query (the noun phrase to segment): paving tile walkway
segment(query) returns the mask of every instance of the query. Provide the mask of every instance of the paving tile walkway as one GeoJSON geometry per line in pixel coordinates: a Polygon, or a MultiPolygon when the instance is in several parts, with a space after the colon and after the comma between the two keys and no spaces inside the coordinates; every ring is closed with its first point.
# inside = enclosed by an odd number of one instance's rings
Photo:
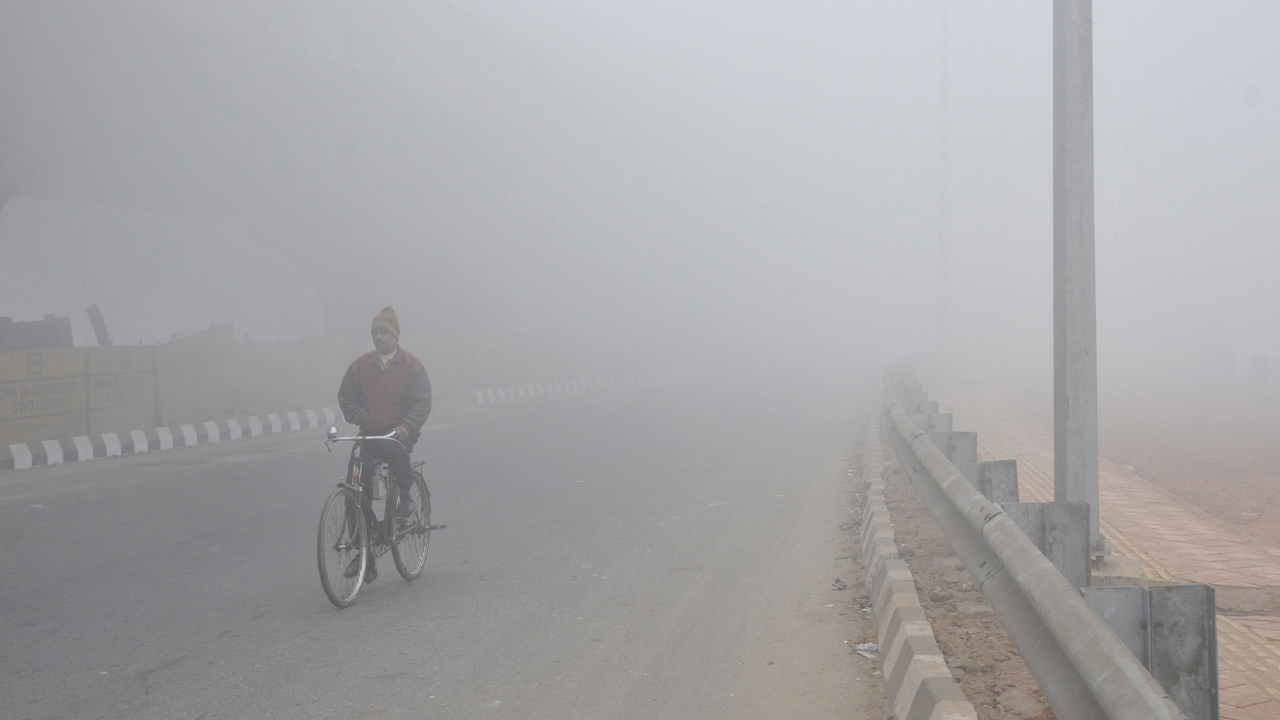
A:
{"type": "MultiPolygon", "coordinates": [[[[1142,559],[1145,577],[1152,582],[1187,582],[1247,588],[1280,587],[1280,550],[1248,541],[1221,522],[1180,500],[1128,468],[1102,458],[1099,469],[1101,532],[1114,546],[1116,554],[1142,559]]],[[[1280,618],[1256,616],[1243,617],[1218,615],[1220,711],[1223,720],[1280,720],[1280,618]]],[[[1053,430],[1025,416],[1013,405],[975,391],[944,394],[940,399],[943,411],[953,410],[955,429],[977,431],[981,459],[1017,459],[1020,495],[1026,501],[1041,502],[1053,500],[1053,430]]]]}

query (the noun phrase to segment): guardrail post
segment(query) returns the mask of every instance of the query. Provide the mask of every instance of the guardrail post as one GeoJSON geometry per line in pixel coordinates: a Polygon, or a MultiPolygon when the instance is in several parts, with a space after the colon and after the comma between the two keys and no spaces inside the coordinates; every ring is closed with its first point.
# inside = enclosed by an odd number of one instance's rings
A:
{"type": "Polygon", "coordinates": [[[1086,503],[1033,503],[1007,502],[1001,504],[1002,509],[1018,526],[1063,576],[1075,587],[1087,587],[1091,580],[1091,568],[1088,535],[1088,522],[1089,508],[1086,503]]]}
{"type": "Polygon", "coordinates": [[[928,431],[944,432],[949,433],[953,431],[953,416],[949,413],[944,414],[910,414],[909,416],[912,420],[921,430],[928,431]]]}
{"type": "Polygon", "coordinates": [[[1215,592],[1211,585],[1168,585],[1164,586],[1098,587],[1081,588],[1085,599],[1148,670],[1190,720],[1218,720],[1219,712],[1215,592]]]}
{"type": "Polygon", "coordinates": [[[927,435],[951,462],[956,465],[977,463],[977,443],[976,432],[948,432],[924,430],[927,435]]]}
{"type": "Polygon", "coordinates": [[[957,466],[970,482],[985,496],[991,501],[997,503],[1019,502],[1019,498],[1016,460],[993,460],[974,463],[965,463],[957,466]]]}

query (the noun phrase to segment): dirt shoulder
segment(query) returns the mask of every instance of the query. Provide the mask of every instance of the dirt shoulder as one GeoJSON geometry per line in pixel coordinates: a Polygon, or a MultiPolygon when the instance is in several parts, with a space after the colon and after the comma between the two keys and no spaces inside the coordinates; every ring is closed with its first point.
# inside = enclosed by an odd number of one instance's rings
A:
{"type": "Polygon", "coordinates": [[[774,720],[778,718],[844,718],[861,720],[891,717],[879,662],[856,654],[853,648],[858,643],[875,641],[875,623],[855,588],[862,587],[862,572],[855,521],[857,504],[852,492],[855,460],[862,453],[851,448],[809,480],[806,502],[776,552],[762,559],[768,569],[758,589],[764,610],[748,624],[756,630],[745,644],[739,661],[747,668],[737,698],[735,717],[774,720]],[[832,589],[838,578],[848,587],[844,591],[832,589]]]}
{"type": "Polygon", "coordinates": [[[1054,717],[1021,657],[960,561],[950,550],[943,535],[904,474],[886,434],[882,438],[885,460],[885,498],[891,515],[900,556],[906,561],[914,577],[920,602],[931,625],[939,647],[964,693],[983,720],[1014,718],[1050,720],[1054,717]]]}

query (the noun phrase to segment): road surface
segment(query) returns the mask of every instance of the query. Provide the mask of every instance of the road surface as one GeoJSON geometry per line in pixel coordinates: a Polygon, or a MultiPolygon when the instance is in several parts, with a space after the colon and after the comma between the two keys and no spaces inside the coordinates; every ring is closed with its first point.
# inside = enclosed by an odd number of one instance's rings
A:
{"type": "Polygon", "coordinates": [[[571,718],[885,717],[877,677],[846,645],[872,634],[849,593],[830,590],[838,573],[851,580],[847,467],[856,426],[837,413],[807,414],[744,398],[736,402],[651,390],[585,401],[550,403],[432,419],[414,457],[425,457],[438,531],[422,579],[406,584],[384,557],[379,578],[345,611],[332,608],[319,587],[314,536],[322,502],[345,468],[345,449],[326,454],[318,431],[0,474],[0,717],[7,718],[571,718]]]}

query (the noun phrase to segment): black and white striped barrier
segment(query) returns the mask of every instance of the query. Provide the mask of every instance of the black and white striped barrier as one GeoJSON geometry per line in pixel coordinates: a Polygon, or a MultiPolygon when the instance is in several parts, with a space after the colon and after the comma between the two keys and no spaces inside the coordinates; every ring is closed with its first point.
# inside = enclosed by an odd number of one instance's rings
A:
{"type": "Polygon", "coordinates": [[[683,374],[673,371],[658,371],[552,381],[475,390],[476,404],[481,405],[527,399],[576,394],[620,387],[658,384],[672,380],[683,374]]]}
{"type": "Polygon", "coordinates": [[[27,469],[32,467],[177,448],[291,431],[321,427],[334,425],[336,417],[331,407],[257,416],[239,417],[116,433],[108,433],[0,446],[0,469],[27,469]]]}

